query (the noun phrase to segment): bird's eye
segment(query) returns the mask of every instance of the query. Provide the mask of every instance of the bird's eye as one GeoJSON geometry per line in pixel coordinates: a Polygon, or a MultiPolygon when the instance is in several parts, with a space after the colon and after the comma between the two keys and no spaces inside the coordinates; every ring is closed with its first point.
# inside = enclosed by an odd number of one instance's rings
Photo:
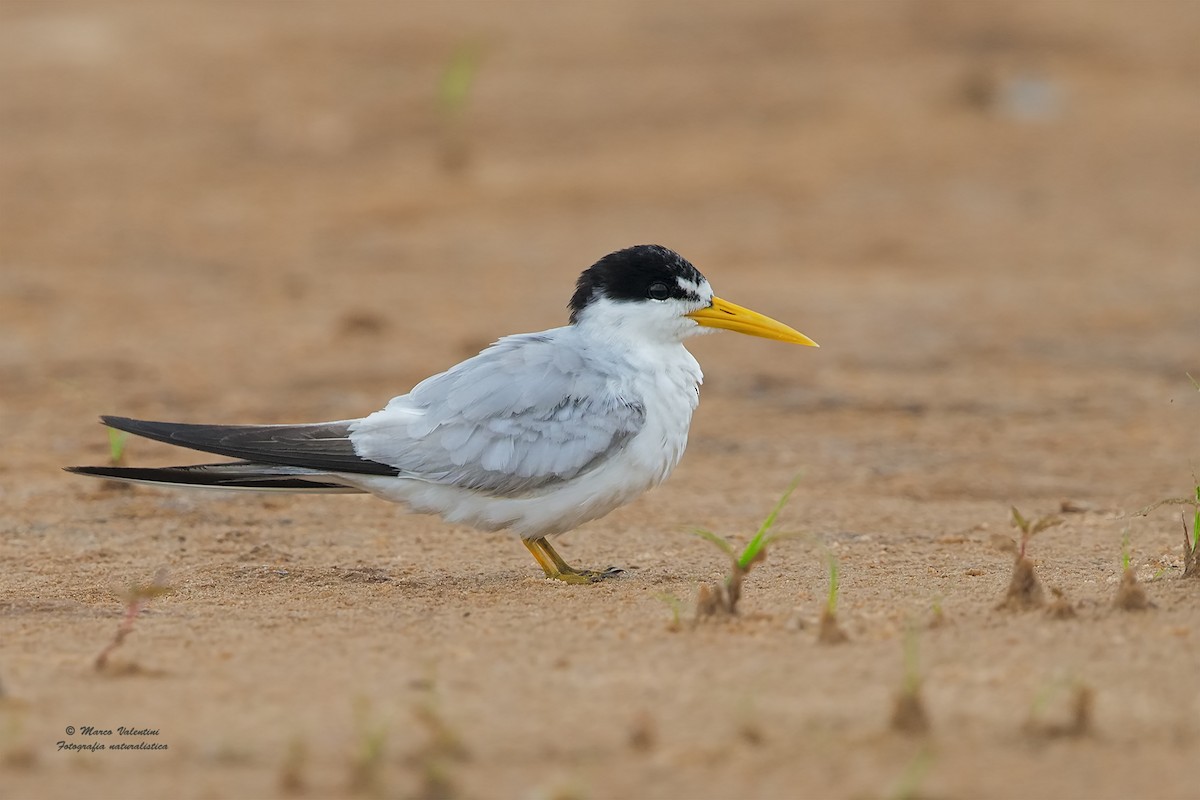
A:
{"type": "Polygon", "coordinates": [[[648,295],[651,299],[660,300],[664,300],[668,298],[670,294],[670,289],[663,281],[651,283],[648,289],[648,295]]]}

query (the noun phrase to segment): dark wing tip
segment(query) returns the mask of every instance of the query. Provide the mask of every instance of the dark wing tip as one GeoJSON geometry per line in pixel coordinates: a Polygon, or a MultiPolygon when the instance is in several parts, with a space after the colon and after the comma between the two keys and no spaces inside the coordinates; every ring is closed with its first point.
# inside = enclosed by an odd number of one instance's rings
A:
{"type": "Polygon", "coordinates": [[[108,427],[128,432],[136,432],[132,430],[145,421],[126,417],[113,415],[101,415],[99,419],[102,424],[108,427]]]}
{"type": "Polygon", "coordinates": [[[399,472],[394,466],[359,457],[350,439],[350,421],[294,425],[225,425],[182,423],[142,420],[102,414],[100,421],[109,427],[148,439],[195,450],[258,462],[322,470],[396,476],[399,472]]]}
{"type": "Polygon", "coordinates": [[[74,474],[98,477],[123,477],[125,472],[131,469],[122,467],[88,466],[67,466],[61,468],[65,471],[74,474]]]}
{"type": "Polygon", "coordinates": [[[113,467],[81,466],[67,466],[61,468],[66,472],[74,474],[96,477],[109,478],[120,478],[124,477],[122,473],[125,468],[113,467]]]}

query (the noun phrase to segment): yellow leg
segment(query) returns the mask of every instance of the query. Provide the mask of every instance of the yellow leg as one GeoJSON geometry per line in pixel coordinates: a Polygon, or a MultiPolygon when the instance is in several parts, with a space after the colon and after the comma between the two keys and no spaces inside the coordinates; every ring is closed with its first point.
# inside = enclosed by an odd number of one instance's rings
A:
{"type": "Polygon", "coordinates": [[[540,544],[546,540],[542,539],[532,540],[526,539],[522,539],[522,543],[524,544],[541,566],[547,577],[552,578],[556,576],[559,572],[556,566],[546,553],[541,549],[540,544]]]}
{"type": "Polygon", "coordinates": [[[523,543],[539,563],[547,577],[570,583],[594,583],[619,574],[623,571],[613,566],[603,571],[578,569],[570,566],[551,546],[546,537],[535,539],[522,539],[523,543]]]}

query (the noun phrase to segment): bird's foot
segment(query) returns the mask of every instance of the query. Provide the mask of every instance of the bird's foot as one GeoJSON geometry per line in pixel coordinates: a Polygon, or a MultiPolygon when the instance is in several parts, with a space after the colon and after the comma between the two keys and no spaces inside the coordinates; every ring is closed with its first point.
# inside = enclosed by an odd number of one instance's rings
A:
{"type": "Polygon", "coordinates": [[[546,571],[547,577],[573,584],[597,583],[610,578],[617,577],[625,571],[617,567],[609,567],[603,570],[581,569],[573,568],[569,571],[556,571],[553,575],[550,571],[546,571]]]}
{"type": "Polygon", "coordinates": [[[573,584],[585,584],[596,583],[620,575],[624,570],[613,566],[603,570],[580,569],[570,566],[552,547],[545,537],[531,540],[527,539],[522,540],[538,562],[547,577],[553,579],[573,584]]]}

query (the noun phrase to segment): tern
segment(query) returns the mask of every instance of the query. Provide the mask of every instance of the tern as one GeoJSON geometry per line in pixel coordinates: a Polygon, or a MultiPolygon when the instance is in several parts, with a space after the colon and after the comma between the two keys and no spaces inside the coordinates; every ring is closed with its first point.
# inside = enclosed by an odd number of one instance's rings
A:
{"type": "Polygon", "coordinates": [[[569,325],[548,330],[503,337],[475,356],[425,380],[364,418],[310,424],[220,425],[159,422],[103,415],[104,425],[142,437],[240,460],[230,462],[158,468],[111,467],[67,467],[70,472],[125,482],[282,492],[367,492],[404,505],[412,512],[438,514],[445,520],[489,531],[507,529],[517,533],[548,577],[572,583],[592,583],[621,571],[572,568],[552,547],[549,540],[628,503],[665,480],[683,455],[703,376],[698,363],[682,343],[691,336],[723,329],[813,347],[813,340],[786,325],[715,296],[707,279],[684,257],[660,245],[640,245],[607,254],[581,274],[569,304],[569,325]]]}

